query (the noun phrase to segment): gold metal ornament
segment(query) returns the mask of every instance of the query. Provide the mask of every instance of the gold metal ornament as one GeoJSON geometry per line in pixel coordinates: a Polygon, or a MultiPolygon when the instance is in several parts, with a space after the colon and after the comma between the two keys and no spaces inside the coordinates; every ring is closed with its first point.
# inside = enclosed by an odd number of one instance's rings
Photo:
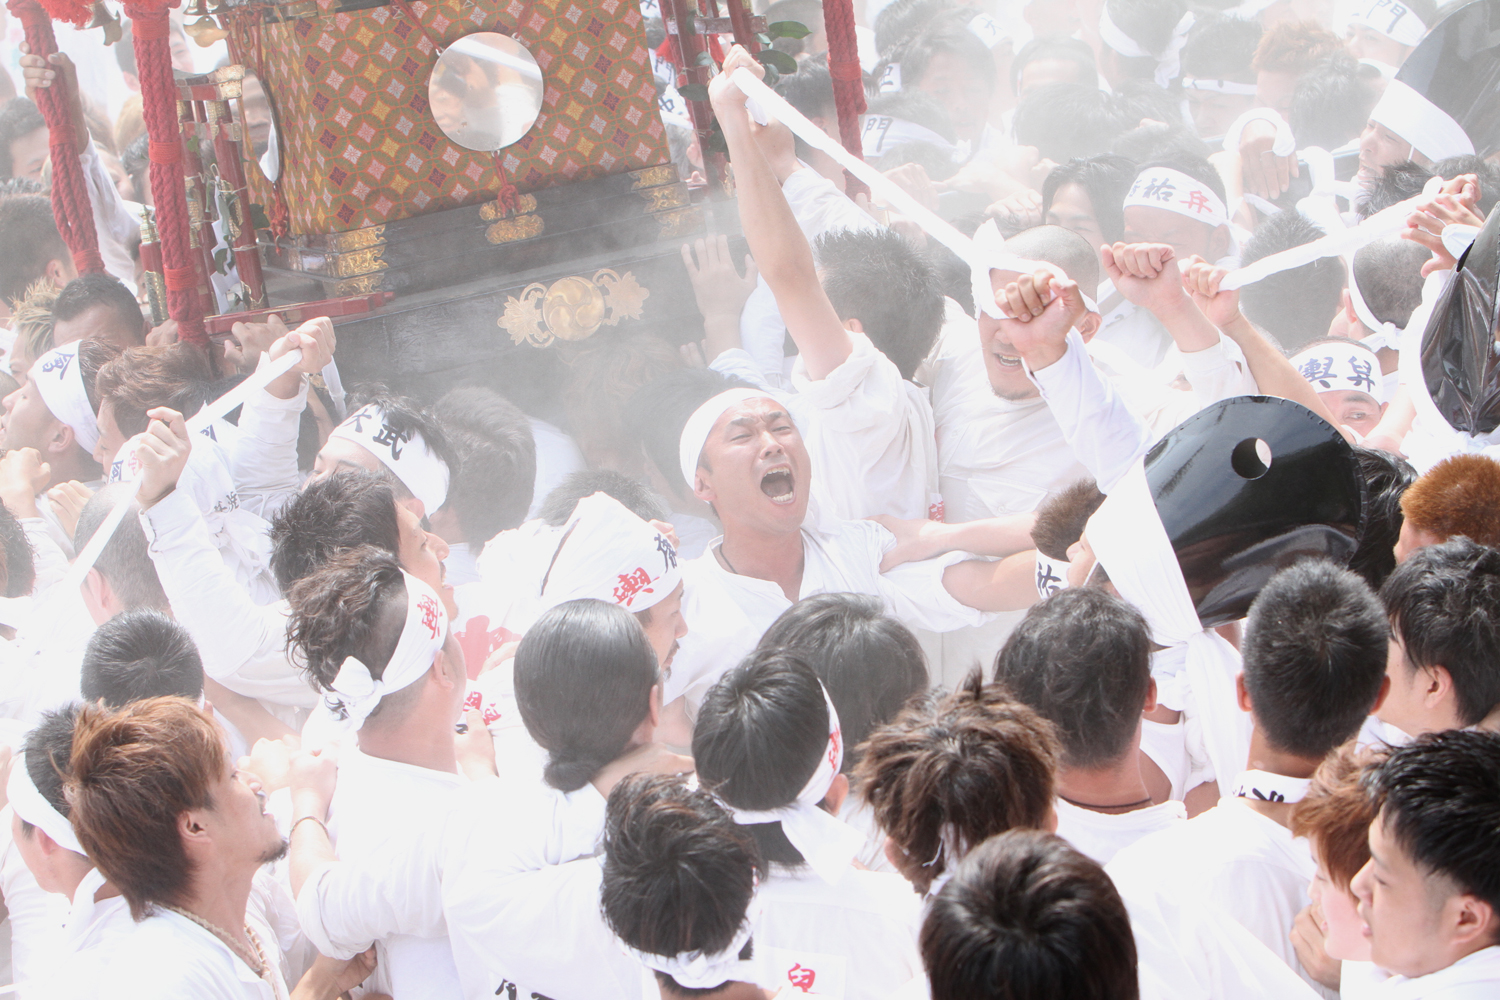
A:
{"type": "Polygon", "coordinates": [[[505,329],[515,344],[526,342],[545,348],[556,340],[575,341],[586,339],[604,325],[615,326],[624,319],[640,319],[649,290],[640,285],[631,272],[620,273],[606,268],[595,273],[593,277],[567,276],[549,284],[534,282],[524,288],[519,297],[508,296],[497,325],[505,329]]]}

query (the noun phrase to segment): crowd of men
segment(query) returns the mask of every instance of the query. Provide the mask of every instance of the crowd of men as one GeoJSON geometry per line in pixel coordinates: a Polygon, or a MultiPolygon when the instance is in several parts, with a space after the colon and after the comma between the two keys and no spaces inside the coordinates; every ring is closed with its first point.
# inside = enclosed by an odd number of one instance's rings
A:
{"type": "MultiPolygon", "coordinates": [[[[727,46],[708,95],[724,139],[746,247],[743,271],[724,236],[682,247],[704,329],[610,336],[536,352],[514,370],[469,372],[431,400],[341,381],[331,321],[241,323],[207,353],[144,319],[130,244],[145,174],[119,169],[104,107],[68,59],[19,53],[21,89],[69,84],[107,274],[77,275],[48,207],[45,128],[27,96],[0,109],[0,289],[9,312],[9,382],[0,432],[0,760],[6,765],[0,871],[10,974],[20,998],[518,1000],[838,998],[1471,1000],[1500,994],[1500,416],[1494,398],[1500,232],[1497,0],[1195,3],[1178,0],[895,0],[857,10],[865,82],[864,159],[971,241],[965,254],[752,104],[733,77],[766,61],[727,46]],[[1297,249],[1343,233],[1343,249],[1294,259],[1297,249]]],[[[820,3],[778,0],[766,18],[809,25],[775,91],[828,132],[838,127],[820,3]]],[[[703,154],[680,124],[669,44],[657,55],[665,122],[684,177],[702,183],[703,154]]]]}

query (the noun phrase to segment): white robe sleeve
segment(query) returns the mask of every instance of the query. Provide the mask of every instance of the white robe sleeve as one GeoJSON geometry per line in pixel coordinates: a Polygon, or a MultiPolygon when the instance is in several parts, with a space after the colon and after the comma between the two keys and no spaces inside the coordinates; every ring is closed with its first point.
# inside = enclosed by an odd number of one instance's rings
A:
{"type": "Polygon", "coordinates": [[[1029,374],[1062,430],[1065,439],[1081,463],[1095,479],[1102,492],[1107,492],[1146,450],[1150,441],[1147,428],[1130,409],[1111,383],[1097,371],[1077,331],[1069,331],[1064,356],[1052,365],[1029,374]]]}
{"type": "Polygon", "coordinates": [[[1206,407],[1225,399],[1237,396],[1258,394],[1258,384],[1245,363],[1238,347],[1221,335],[1219,342],[1201,351],[1180,353],[1183,373],[1193,390],[1201,407],[1206,407]]]}
{"type": "Polygon", "coordinates": [[[139,234],[140,220],[134,217],[119,194],[114,182],[104,167],[91,140],[87,149],[78,157],[84,173],[94,220],[100,254],[108,272],[120,281],[134,294],[137,290],[134,282],[135,268],[128,247],[133,237],[139,234]]]}
{"type": "Polygon", "coordinates": [[[186,491],[178,489],[139,515],[152,559],[176,620],[187,628],[199,650],[206,674],[234,692],[275,705],[309,709],[317,704],[317,694],[288,658],[285,635],[287,612],[284,602],[260,607],[235,580],[209,534],[205,521],[186,491]]]}
{"type": "Polygon", "coordinates": [[[790,175],[782,185],[783,192],[796,219],[810,243],[823,234],[837,230],[872,231],[882,228],[878,222],[838,188],[833,182],[810,167],[803,167],[790,175]]]}
{"type": "MultiPolygon", "coordinates": [[[[306,405],[308,388],[305,380],[292,399],[279,399],[262,388],[243,404],[236,434],[229,449],[230,469],[243,507],[267,519],[300,490],[302,478],[296,457],[301,414],[306,405]]],[[[266,355],[262,355],[261,365],[266,363],[266,355]]]]}
{"type": "MultiPolygon", "coordinates": [[[[54,538],[47,524],[41,517],[18,519],[32,548],[35,573],[33,595],[40,595],[63,578],[68,568],[69,558],[54,538]]],[[[47,503],[44,496],[38,503],[47,503]]]]}

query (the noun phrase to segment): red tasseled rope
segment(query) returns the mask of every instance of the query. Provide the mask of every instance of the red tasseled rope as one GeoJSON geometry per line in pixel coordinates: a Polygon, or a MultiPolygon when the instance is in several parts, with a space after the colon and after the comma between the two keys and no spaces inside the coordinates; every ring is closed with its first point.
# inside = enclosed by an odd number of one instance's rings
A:
{"type": "Polygon", "coordinates": [[[178,322],[180,339],[204,346],[208,344],[197,287],[199,280],[189,236],[190,225],[181,157],[182,152],[177,91],[172,75],[168,34],[168,17],[165,3],[127,2],[124,9],[131,20],[143,111],[149,142],[149,179],[154,202],[163,263],[169,316],[178,322]]]}
{"type": "MultiPolygon", "coordinates": [[[[850,153],[862,159],[862,145],[859,117],[867,108],[858,54],[852,0],[824,0],[824,23],[828,41],[828,64],[833,86],[841,142],[850,153]]],[[[868,194],[868,187],[846,171],[846,188],[849,195],[868,194]]]]}
{"type": "MultiPolygon", "coordinates": [[[[71,95],[67,93],[62,76],[58,74],[51,86],[37,90],[36,102],[48,126],[52,175],[51,200],[58,231],[69,249],[78,273],[104,272],[87,185],[78,155],[77,141],[69,108],[71,95]]],[[[31,53],[45,58],[57,50],[50,20],[45,10],[33,0],[8,0],[7,7],[22,23],[31,53]]]]}

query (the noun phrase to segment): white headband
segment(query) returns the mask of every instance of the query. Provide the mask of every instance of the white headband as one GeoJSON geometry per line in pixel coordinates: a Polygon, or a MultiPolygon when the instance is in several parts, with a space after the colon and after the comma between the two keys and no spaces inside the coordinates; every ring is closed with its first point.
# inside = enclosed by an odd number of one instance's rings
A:
{"type": "Polygon", "coordinates": [[[596,493],[579,501],[565,527],[542,586],[541,605],[544,610],[570,600],[591,598],[613,603],[632,613],[647,610],[674,593],[681,580],[676,549],[665,535],[605,493],[596,493]]]}
{"type": "Polygon", "coordinates": [[[1426,35],[1427,28],[1418,15],[1405,5],[1394,0],[1374,0],[1350,15],[1349,25],[1362,25],[1407,47],[1416,47],[1426,35]]]}
{"type": "Polygon", "coordinates": [[[445,462],[434,453],[418,432],[398,432],[391,427],[383,411],[376,404],[367,404],[337,426],[329,436],[356,444],[368,451],[390,470],[425,507],[429,516],[442,507],[448,492],[450,472],[445,462]]]}
{"type": "Polygon", "coordinates": [[[1291,363],[1314,388],[1320,392],[1341,390],[1365,392],[1382,404],[1386,401],[1379,360],[1370,348],[1358,344],[1333,342],[1315,345],[1292,356],[1291,363]]]}
{"type": "Polygon", "coordinates": [[[1035,550],[1035,583],[1039,598],[1044,599],[1068,587],[1067,572],[1071,564],[1066,560],[1055,560],[1039,550],[1035,550]]]}
{"type": "Polygon", "coordinates": [[[820,685],[827,709],[829,724],[828,745],[814,772],[792,803],[771,810],[746,810],[724,803],[738,824],[747,825],[780,822],[788,840],[802,855],[812,869],[828,884],[837,885],[865,841],[863,835],[819,806],[841,769],[843,758],[843,740],[837,712],[826,690],[820,685]]]}
{"type": "Polygon", "coordinates": [[[722,950],[716,953],[694,952],[668,956],[640,951],[620,942],[623,951],[648,968],[669,975],[682,988],[712,990],[728,982],[743,982],[758,983],[760,979],[760,963],[755,960],[741,961],[739,956],[755,933],[762,911],[762,903],[758,890],[751,901],[742,924],[732,941],[722,950]]]}
{"type": "Polygon", "coordinates": [[[1195,15],[1190,11],[1184,14],[1175,27],[1170,40],[1159,56],[1149,52],[1114,23],[1105,4],[1101,9],[1098,30],[1100,39],[1117,53],[1128,58],[1151,58],[1156,60],[1155,83],[1164,88],[1169,88],[1171,83],[1180,74],[1180,53],[1195,22],[1195,15]]]}
{"type": "Polygon", "coordinates": [[[877,93],[882,94],[903,91],[902,71],[900,62],[893,62],[888,64],[882,73],[877,84],[877,93]]]}
{"type": "Polygon", "coordinates": [[[69,819],[63,816],[42,794],[30,778],[25,753],[20,753],[15,759],[6,787],[6,797],[16,815],[26,822],[42,830],[61,847],[79,854],[88,854],[79,842],[69,819]]]}
{"type": "Polygon", "coordinates": [[[97,417],[89,402],[77,356],[81,341],[55,348],[40,356],[32,366],[28,377],[36,386],[45,404],[54,417],[73,429],[78,446],[88,453],[92,453],[99,439],[97,417]]]}
{"type": "MultiPolygon", "coordinates": [[[[1349,291],[1351,304],[1356,314],[1369,333],[1361,342],[1372,351],[1378,350],[1383,347],[1399,351],[1404,329],[1391,322],[1383,322],[1376,317],[1364,298],[1355,278],[1351,255],[1349,262],[1347,286],[1349,291]]],[[[1388,401],[1377,396],[1382,403],[1388,401]]]]}
{"type": "Polygon", "coordinates": [[[1006,38],[1006,32],[996,19],[982,12],[974,16],[968,23],[968,30],[978,38],[988,48],[993,48],[1006,38]]]}
{"type": "Polygon", "coordinates": [[[407,614],[398,643],[379,679],[374,678],[366,665],[354,656],[346,658],[323,700],[323,707],[336,721],[336,729],[343,732],[357,731],[386,694],[402,690],[419,680],[432,666],[447,638],[449,621],[442,602],[430,586],[402,570],[407,596],[407,614]]]}
{"type": "Polygon", "coordinates": [[[1253,96],[1257,94],[1257,86],[1252,83],[1245,83],[1221,79],[1210,79],[1187,77],[1183,77],[1181,82],[1184,89],[1189,89],[1235,96],[1253,96]]]}
{"type": "Polygon", "coordinates": [[[746,388],[733,388],[714,396],[694,411],[685,424],[679,440],[679,467],[690,490],[693,486],[701,455],[716,422],[730,407],[750,399],[761,398],[772,398],[767,392],[746,388]]]}
{"type": "Polygon", "coordinates": [[[907,120],[885,115],[866,115],[862,130],[862,151],[865,158],[875,159],[904,144],[918,142],[933,145],[943,150],[956,160],[958,151],[947,139],[930,129],[907,120]]]}
{"type": "Polygon", "coordinates": [[[1213,228],[1228,224],[1229,216],[1223,200],[1204,183],[1174,169],[1159,166],[1146,169],[1139,174],[1124,199],[1123,208],[1138,206],[1164,209],[1208,225],[1213,228]]]}
{"type": "MultiPolygon", "coordinates": [[[[1028,276],[1040,270],[1049,272],[1058,280],[1070,280],[1064,270],[1056,264],[1023,258],[1006,249],[1005,240],[994,219],[990,219],[978,228],[973,237],[973,253],[970,260],[971,280],[971,291],[976,308],[992,318],[999,319],[1013,318],[996,298],[991,277],[991,270],[1011,271],[1028,276]]],[[[1088,294],[1080,289],[1081,296],[1089,312],[1098,312],[1098,306],[1088,294]]]]}
{"type": "Polygon", "coordinates": [[[1461,125],[1438,106],[1400,79],[1392,79],[1368,118],[1393,132],[1433,162],[1459,155],[1472,155],[1475,151],[1472,141],[1461,125]]]}

